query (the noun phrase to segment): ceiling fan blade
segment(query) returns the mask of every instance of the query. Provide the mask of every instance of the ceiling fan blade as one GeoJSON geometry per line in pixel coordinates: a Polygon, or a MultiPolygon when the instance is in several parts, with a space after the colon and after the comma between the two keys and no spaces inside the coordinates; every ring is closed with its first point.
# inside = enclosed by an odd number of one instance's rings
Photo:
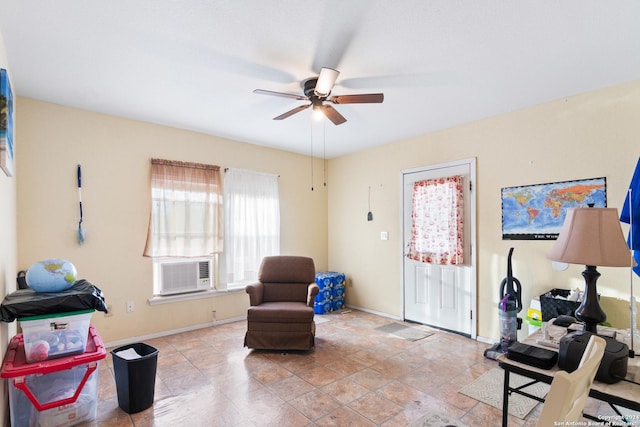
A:
{"type": "Polygon", "coordinates": [[[299,100],[308,100],[307,96],[300,95],[281,92],[272,91],[260,89],[255,89],[253,92],[257,94],[269,95],[274,96],[284,97],[299,100]]]}
{"type": "Polygon", "coordinates": [[[430,87],[438,85],[456,85],[463,84],[460,77],[453,72],[447,71],[434,71],[432,72],[384,75],[365,77],[360,77],[341,79],[339,86],[351,89],[367,89],[383,87],[388,88],[403,88],[430,87]]]}
{"type": "Polygon", "coordinates": [[[346,118],[339,113],[336,109],[329,105],[323,105],[322,107],[322,111],[325,116],[336,125],[339,125],[345,122],[346,122],[346,118]]]}
{"type": "Polygon", "coordinates": [[[322,67],[339,68],[344,57],[351,48],[354,38],[361,33],[362,24],[372,8],[369,2],[363,2],[336,0],[327,0],[319,3],[314,9],[316,16],[321,19],[318,28],[322,28],[321,37],[317,37],[317,43],[311,69],[318,74],[322,67]]]}
{"type": "Polygon", "coordinates": [[[366,103],[382,103],[384,99],[384,93],[375,93],[373,94],[362,94],[346,95],[342,95],[332,96],[326,100],[336,104],[343,104],[366,103]]]}
{"type": "Polygon", "coordinates": [[[299,106],[276,117],[272,120],[282,120],[291,116],[308,108],[312,105],[310,104],[306,105],[299,106]]]}
{"type": "Polygon", "coordinates": [[[314,91],[315,95],[319,97],[327,97],[331,91],[339,74],[339,71],[329,68],[323,67],[321,70],[315,86],[314,91]]]}

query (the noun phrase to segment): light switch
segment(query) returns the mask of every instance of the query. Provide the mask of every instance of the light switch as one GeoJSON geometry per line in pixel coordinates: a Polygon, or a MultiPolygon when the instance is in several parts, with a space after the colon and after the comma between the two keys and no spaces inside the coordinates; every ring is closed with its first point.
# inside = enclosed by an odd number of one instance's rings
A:
{"type": "Polygon", "coordinates": [[[389,233],[385,231],[382,231],[380,234],[380,239],[384,241],[389,240],[389,233]]]}

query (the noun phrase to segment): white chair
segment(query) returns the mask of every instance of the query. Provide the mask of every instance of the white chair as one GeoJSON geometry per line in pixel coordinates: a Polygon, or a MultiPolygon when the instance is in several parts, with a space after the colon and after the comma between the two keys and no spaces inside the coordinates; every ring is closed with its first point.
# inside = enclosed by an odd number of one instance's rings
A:
{"type": "Polygon", "coordinates": [[[553,379],[549,392],[546,397],[537,425],[539,427],[547,427],[557,425],[565,425],[569,422],[576,422],[581,420],[587,398],[605,350],[606,340],[593,334],[589,340],[580,362],[579,367],[571,373],[564,371],[557,372],[553,379]]]}

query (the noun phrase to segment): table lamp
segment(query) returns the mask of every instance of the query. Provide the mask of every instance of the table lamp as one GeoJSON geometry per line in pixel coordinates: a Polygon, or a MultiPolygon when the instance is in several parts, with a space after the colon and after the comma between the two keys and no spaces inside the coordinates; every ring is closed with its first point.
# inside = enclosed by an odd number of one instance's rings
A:
{"type": "Polygon", "coordinates": [[[581,304],[575,313],[577,319],[585,323],[584,330],[593,333],[597,333],[597,324],[606,321],[606,315],[600,306],[596,286],[600,274],[595,266],[629,267],[630,259],[630,253],[621,229],[617,208],[569,208],[566,213],[566,217],[558,238],[547,256],[550,260],[574,264],[584,264],[586,269],[581,273],[585,280],[585,287],[584,296],[581,304]]]}

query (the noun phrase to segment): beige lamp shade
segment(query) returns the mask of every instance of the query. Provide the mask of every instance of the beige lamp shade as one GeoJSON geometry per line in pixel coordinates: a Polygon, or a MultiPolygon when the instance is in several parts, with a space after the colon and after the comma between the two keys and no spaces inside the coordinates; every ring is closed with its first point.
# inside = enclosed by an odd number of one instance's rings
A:
{"type": "Polygon", "coordinates": [[[554,261],[591,266],[602,266],[621,267],[630,266],[631,260],[630,250],[626,243],[620,224],[617,208],[568,208],[566,217],[558,238],[548,254],[547,258],[554,261]]]}

